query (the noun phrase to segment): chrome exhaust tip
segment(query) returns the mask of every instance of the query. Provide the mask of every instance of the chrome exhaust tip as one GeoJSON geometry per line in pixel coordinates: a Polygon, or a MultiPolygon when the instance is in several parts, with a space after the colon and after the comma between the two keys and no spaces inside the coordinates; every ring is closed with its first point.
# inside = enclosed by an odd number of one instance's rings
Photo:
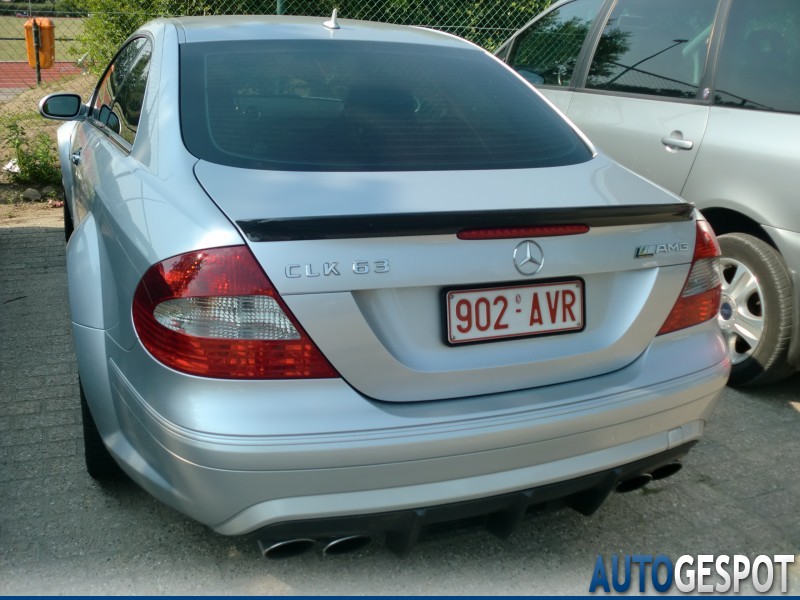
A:
{"type": "Polygon", "coordinates": [[[640,474],[620,482],[615,489],[619,493],[625,493],[637,490],[648,484],[653,478],[650,474],[640,474]]]}
{"type": "Polygon", "coordinates": [[[263,542],[258,540],[259,549],[264,557],[272,559],[284,559],[303,554],[315,546],[315,540],[304,538],[299,539],[285,540],[276,542],[272,541],[263,542]]]}
{"type": "Polygon", "coordinates": [[[357,551],[368,545],[371,541],[370,537],[359,535],[353,535],[334,539],[330,541],[323,547],[323,555],[341,555],[357,551]]]}
{"type": "Polygon", "coordinates": [[[652,472],[652,479],[657,480],[664,479],[673,475],[680,471],[682,468],[682,464],[678,462],[674,462],[660,467],[656,469],[652,472]]]}

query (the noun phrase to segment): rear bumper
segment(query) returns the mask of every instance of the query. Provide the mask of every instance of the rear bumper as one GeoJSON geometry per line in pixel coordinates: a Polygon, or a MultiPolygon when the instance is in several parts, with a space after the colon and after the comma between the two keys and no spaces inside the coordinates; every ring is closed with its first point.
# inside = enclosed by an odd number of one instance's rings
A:
{"type": "Polygon", "coordinates": [[[253,534],[267,547],[272,542],[302,538],[307,539],[330,539],[351,536],[375,537],[384,535],[388,549],[400,555],[407,553],[423,535],[441,526],[482,526],[501,538],[508,537],[525,515],[567,507],[586,515],[594,513],[618,485],[637,476],[647,475],[659,480],[661,473],[672,473],[671,467],[686,455],[697,442],[692,441],[649,457],[599,472],[568,480],[496,496],[466,501],[399,511],[277,523],[258,530],[253,534]]]}
{"type": "Polygon", "coordinates": [[[726,357],[715,366],[644,388],[635,386],[638,367],[631,373],[611,374],[628,383],[609,395],[604,378],[594,378],[596,398],[511,414],[401,430],[332,436],[275,436],[253,439],[229,436],[214,436],[180,428],[164,419],[126,385],[111,364],[112,416],[97,420],[109,448],[130,477],[158,499],[225,535],[240,535],[278,524],[411,510],[479,500],[588,477],[588,489],[605,488],[622,475],[615,469],[633,462],[646,461],[699,439],[727,380],[729,365],[726,357]]]}
{"type": "Polygon", "coordinates": [[[729,374],[729,358],[716,324],[710,322],[691,331],[660,336],[637,361],[614,373],[561,385],[458,400],[404,403],[369,402],[340,380],[282,383],[278,385],[203,380],[175,374],[176,385],[165,378],[141,377],[135,384],[123,375],[147,373],[144,366],[119,362],[152,360],[114,347],[102,331],[75,326],[73,330],[82,380],[93,415],[108,448],[129,476],[156,498],[225,535],[243,535],[266,527],[289,528],[300,522],[394,513],[473,502],[557,484],[567,497],[574,495],[572,480],[592,497],[627,473],[630,462],[658,466],[660,455],[681,449],[700,438],[729,374]],[[108,369],[96,369],[92,356],[106,361],[108,369]],[[232,435],[234,428],[262,433],[232,435]]]}
{"type": "MultiPolygon", "coordinates": [[[[500,505],[496,510],[503,510],[508,499],[491,499],[497,496],[526,496],[532,487],[541,488],[535,498],[528,498],[528,504],[537,504],[541,493],[548,500],[563,499],[574,494],[567,505],[587,514],[594,512],[618,483],[638,473],[646,473],[670,461],[661,456],[683,456],[696,441],[703,431],[702,421],[692,421],[684,427],[629,443],[524,468],[446,480],[447,474],[434,464],[419,464],[417,469],[437,469],[443,481],[403,486],[280,498],[259,503],[245,509],[230,519],[213,527],[219,534],[236,535],[273,526],[276,531],[268,532],[273,539],[276,532],[289,533],[298,521],[312,521],[311,530],[324,519],[348,521],[348,517],[357,516],[359,522],[368,520],[369,515],[377,516],[377,530],[392,531],[393,527],[383,528],[385,513],[416,514],[422,507],[433,517],[420,522],[447,520],[448,509],[454,502],[480,507],[485,498],[489,506],[500,505]],[[670,438],[676,441],[676,446],[670,446],[670,438]],[[632,463],[638,466],[632,468],[625,466],[632,463]],[[630,459],[638,456],[644,457],[634,461],[630,459]],[[440,507],[432,512],[432,507],[440,507]]],[[[536,460],[537,445],[516,449],[532,462],[536,460]]],[[[480,459],[472,456],[451,457],[445,462],[455,465],[480,459]]],[[[573,439],[557,441],[565,455],[573,439]]],[[[391,472],[391,465],[386,465],[376,471],[391,472]]],[[[342,477],[354,483],[347,473],[338,473],[342,477]]],[[[318,531],[315,537],[325,533],[318,531]]],[[[608,432],[611,440],[614,433],[608,432]]]]}

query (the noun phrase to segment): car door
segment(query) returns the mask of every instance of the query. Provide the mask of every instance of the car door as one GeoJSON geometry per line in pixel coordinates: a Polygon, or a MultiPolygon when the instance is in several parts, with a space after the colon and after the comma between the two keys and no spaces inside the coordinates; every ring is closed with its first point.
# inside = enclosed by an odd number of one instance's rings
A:
{"type": "Polygon", "coordinates": [[[786,176],[795,172],[800,159],[797,140],[800,135],[800,4],[794,0],[761,0],[757,2],[734,0],[731,5],[717,63],[714,91],[714,100],[703,145],[684,191],[685,197],[702,208],[711,207],[735,210],[762,225],[800,232],[800,212],[797,208],[797,175],[786,176]]]}
{"type": "Polygon", "coordinates": [[[567,110],[567,115],[604,151],[624,165],[676,193],[681,193],[703,137],[709,114],[710,90],[706,82],[706,66],[711,46],[713,28],[719,0],[618,0],[608,17],[567,110]]]}
{"type": "Polygon", "coordinates": [[[574,78],[585,50],[594,23],[605,0],[573,0],[555,6],[541,15],[521,30],[498,50],[497,54],[540,91],[564,113],[568,110],[574,86],[574,78]]]}

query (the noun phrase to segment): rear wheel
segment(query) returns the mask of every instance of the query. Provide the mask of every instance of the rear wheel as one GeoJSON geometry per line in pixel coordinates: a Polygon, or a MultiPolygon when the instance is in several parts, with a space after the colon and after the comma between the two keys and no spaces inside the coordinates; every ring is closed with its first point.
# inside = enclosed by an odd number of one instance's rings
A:
{"type": "Polygon", "coordinates": [[[732,363],[732,369],[729,382],[732,386],[763,385],[779,381],[793,372],[787,360],[793,325],[793,297],[789,274],[780,254],[771,246],[758,238],[740,233],[732,233],[718,237],[721,248],[722,295],[719,322],[726,339],[732,363]]]}
{"type": "Polygon", "coordinates": [[[124,474],[107,449],[97,428],[87,403],[82,385],[80,385],[80,395],[86,469],[90,476],[99,481],[114,481],[123,478],[124,474]]]}

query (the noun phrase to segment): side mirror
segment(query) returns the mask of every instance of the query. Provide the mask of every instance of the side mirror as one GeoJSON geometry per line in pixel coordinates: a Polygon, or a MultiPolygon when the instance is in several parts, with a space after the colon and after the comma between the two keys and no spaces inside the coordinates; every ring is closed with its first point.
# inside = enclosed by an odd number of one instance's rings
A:
{"type": "Polygon", "coordinates": [[[81,98],[78,94],[64,93],[55,93],[47,96],[40,101],[39,106],[39,112],[43,117],[56,120],[70,120],[82,118],[84,112],[81,98]]]}

